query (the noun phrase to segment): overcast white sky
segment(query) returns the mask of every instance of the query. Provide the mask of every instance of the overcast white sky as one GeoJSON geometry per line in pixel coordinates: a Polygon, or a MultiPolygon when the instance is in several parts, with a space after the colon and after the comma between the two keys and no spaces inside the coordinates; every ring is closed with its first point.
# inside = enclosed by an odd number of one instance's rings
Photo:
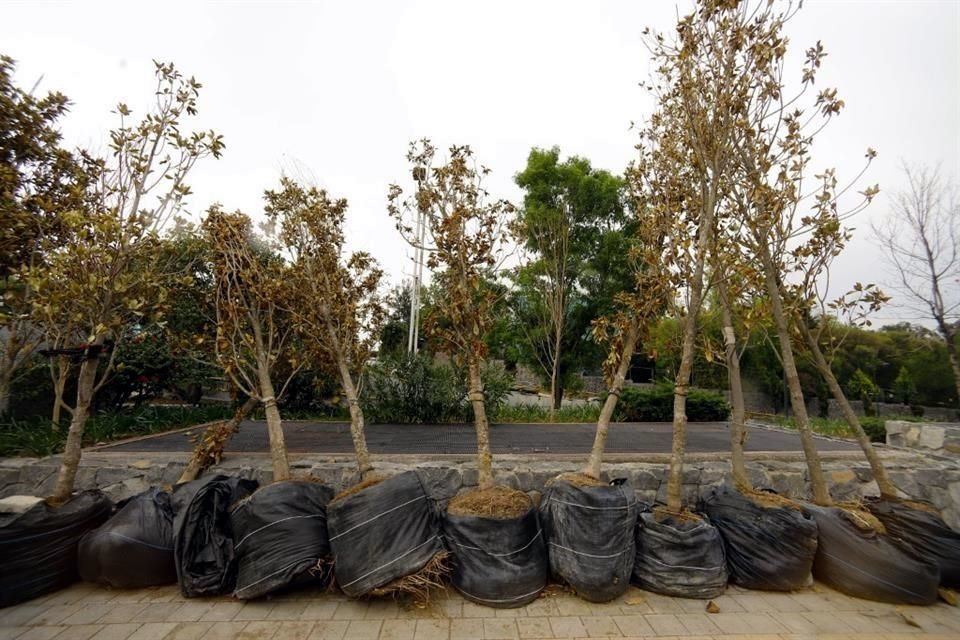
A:
{"type": "MultiPolygon", "coordinates": [[[[58,2],[5,0],[0,21],[0,51],[18,59],[18,82],[28,88],[42,76],[41,90],[62,90],[75,103],[63,126],[68,143],[103,148],[114,121],[109,111],[121,100],[142,114],[152,92],[152,59],[171,61],[203,82],[198,126],[218,129],[228,146],[222,160],[199,163],[191,181],[195,194],[188,208],[198,215],[213,201],[257,215],[263,190],[275,185],[282,169],[300,165],[330,192],[349,198],[348,243],[377,255],[395,283],[410,269],[408,254],[385,211],[387,185],[409,175],[404,156],[408,141],[427,135],[439,145],[468,144],[494,173],[488,184],[493,196],[521,200],[512,180],[532,146],[559,146],[564,153],[586,156],[597,166],[619,173],[634,155],[630,121],[644,121],[654,106],[636,84],[648,77],[648,57],[639,36],[646,25],[668,31],[689,1],[469,2],[423,0],[367,2],[58,2]]],[[[880,153],[864,183],[879,183],[885,193],[901,188],[900,162],[941,164],[943,176],[956,180],[960,171],[960,3],[950,0],[883,2],[808,1],[788,30],[797,74],[803,50],[820,39],[829,53],[817,85],[838,87],[848,109],[821,136],[814,164],[838,167],[841,181],[857,172],[868,145],[880,153]]],[[[878,251],[869,239],[869,220],[887,215],[888,201],[883,194],[856,222],[860,233],[834,270],[835,287],[885,280],[878,251]]],[[[883,313],[884,320],[912,319],[907,311],[893,307],[883,313]]]]}

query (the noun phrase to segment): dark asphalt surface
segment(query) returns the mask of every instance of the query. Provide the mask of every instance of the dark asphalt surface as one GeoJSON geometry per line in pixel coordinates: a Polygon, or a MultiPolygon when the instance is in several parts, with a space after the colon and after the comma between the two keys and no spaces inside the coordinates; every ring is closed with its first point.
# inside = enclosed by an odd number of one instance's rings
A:
{"type": "MultiPolygon", "coordinates": [[[[475,433],[472,425],[381,425],[367,425],[366,434],[369,450],[375,454],[467,454],[475,451],[475,433]]],[[[578,454],[589,450],[594,439],[595,424],[501,424],[491,426],[491,445],[494,453],[505,454],[548,453],[561,454],[578,454]]],[[[348,423],[323,423],[304,421],[285,421],[283,425],[287,449],[293,453],[353,453],[348,423]]],[[[616,423],[611,425],[607,446],[607,453],[670,453],[672,429],[671,423],[616,423]]],[[[730,446],[727,423],[689,423],[687,451],[691,453],[726,452],[730,446]]],[[[110,446],[104,451],[159,452],[184,452],[193,450],[187,432],[155,435],[138,441],[110,446]]],[[[799,434],[749,427],[747,451],[801,451],[799,434]]],[[[247,421],[225,449],[230,452],[269,452],[266,423],[247,421]]],[[[858,446],[854,442],[838,441],[817,437],[815,441],[820,451],[853,450],[858,446]]]]}

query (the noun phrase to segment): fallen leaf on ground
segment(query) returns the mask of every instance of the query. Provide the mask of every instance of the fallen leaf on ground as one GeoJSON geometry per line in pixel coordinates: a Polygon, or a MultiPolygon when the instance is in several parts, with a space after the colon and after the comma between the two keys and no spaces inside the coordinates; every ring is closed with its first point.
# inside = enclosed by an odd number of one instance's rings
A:
{"type": "Polygon", "coordinates": [[[939,588],[938,593],[939,597],[945,602],[953,606],[958,606],[958,596],[957,592],[951,589],[945,588],[939,588]]]}
{"type": "Polygon", "coordinates": [[[706,612],[713,614],[720,612],[720,607],[712,600],[707,603],[706,608],[706,612]]]}

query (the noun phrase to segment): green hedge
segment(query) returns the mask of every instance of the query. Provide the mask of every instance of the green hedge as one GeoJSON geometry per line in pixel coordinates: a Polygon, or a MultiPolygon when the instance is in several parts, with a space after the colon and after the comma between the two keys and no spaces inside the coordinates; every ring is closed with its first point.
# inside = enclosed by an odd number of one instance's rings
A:
{"type": "MultiPolygon", "coordinates": [[[[616,421],[635,422],[669,422],[673,420],[673,411],[674,393],[672,385],[660,384],[652,388],[627,387],[622,391],[615,416],[616,421]]],[[[729,404],[719,392],[691,388],[687,396],[686,411],[688,421],[696,422],[722,421],[727,419],[730,409],[729,404]]]]}

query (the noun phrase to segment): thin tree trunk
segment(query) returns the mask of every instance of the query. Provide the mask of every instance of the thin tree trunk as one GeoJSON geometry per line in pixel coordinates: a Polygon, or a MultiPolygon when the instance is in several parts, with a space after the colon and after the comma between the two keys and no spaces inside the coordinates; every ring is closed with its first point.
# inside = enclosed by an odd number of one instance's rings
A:
{"type": "Polygon", "coordinates": [[[99,357],[94,356],[85,358],[81,364],[78,378],[77,401],[72,417],[54,491],[52,498],[55,503],[64,503],[69,499],[73,491],[76,476],[81,456],[82,440],[94,393],[99,357]]]}
{"type": "Polygon", "coordinates": [[[838,403],[846,421],[853,430],[862,449],[870,465],[874,478],[883,497],[897,498],[897,491],[889,477],[886,470],[870,440],[841,388],[814,335],[805,325],[800,324],[800,328],[813,356],[814,363],[827,384],[833,396],[838,403]]]}
{"type": "Polygon", "coordinates": [[[365,426],[364,417],[356,389],[353,383],[352,376],[344,358],[338,354],[338,366],[344,391],[347,398],[351,421],[351,435],[355,451],[361,481],[368,479],[373,471],[373,466],[370,460],[370,456],[365,439],[365,426]]]}
{"type": "Polygon", "coordinates": [[[479,490],[493,489],[494,483],[492,468],[492,456],[489,441],[489,426],[485,409],[485,402],[480,373],[479,362],[473,357],[468,366],[468,394],[474,413],[478,450],[478,480],[479,490]]]}
{"type": "Polygon", "coordinates": [[[10,392],[13,369],[1,372],[0,375],[0,417],[3,417],[7,415],[9,411],[10,399],[10,392]]]}
{"type": "Polygon", "coordinates": [[[675,381],[672,443],[666,497],[668,511],[678,512],[682,511],[682,481],[686,442],[687,415],[685,410],[686,400],[693,363],[696,326],[702,300],[704,271],[713,232],[713,194],[709,193],[706,201],[709,206],[704,208],[708,212],[700,222],[697,241],[697,259],[690,288],[690,300],[683,326],[683,337],[681,359],[675,381]]]}
{"type": "Polygon", "coordinates": [[[586,467],[582,470],[583,474],[595,479],[600,479],[601,466],[611,420],[625,383],[625,379],[639,336],[639,322],[634,320],[629,328],[624,343],[620,362],[598,419],[594,443],[586,467]]]}
{"type": "Polygon", "coordinates": [[[196,446],[189,462],[178,480],[178,483],[190,482],[194,480],[213,463],[219,461],[221,457],[226,444],[234,433],[238,431],[240,423],[245,419],[255,407],[258,401],[256,397],[248,397],[229,420],[220,422],[209,426],[196,446]]]}
{"type": "Polygon", "coordinates": [[[551,420],[555,419],[555,412],[561,409],[564,392],[564,386],[558,382],[555,387],[552,399],[551,412],[551,420]]]}
{"type": "Polygon", "coordinates": [[[56,365],[51,362],[51,367],[56,366],[56,374],[53,378],[54,394],[54,402],[52,412],[52,430],[59,433],[60,427],[63,404],[63,398],[70,365],[68,360],[63,356],[57,356],[56,365]]]}
{"type": "Polygon", "coordinates": [[[788,386],[791,406],[800,436],[801,444],[807,464],[813,492],[813,502],[821,506],[830,506],[832,502],[822,469],[818,452],[809,427],[809,421],[798,374],[787,320],[783,307],[780,288],[777,279],[777,275],[768,246],[764,243],[760,243],[760,256],[762,263],[766,288],[771,302],[772,312],[777,331],[786,381],[788,386]]]}
{"type": "Polygon", "coordinates": [[[554,346],[553,361],[551,371],[551,402],[550,419],[553,420],[556,411],[561,408],[562,398],[562,388],[560,385],[560,377],[559,373],[560,365],[560,354],[562,335],[561,333],[562,329],[558,329],[554,346]]]}
{"type": "Polygon", "coordinates": [[[752,484],[746,471],[744,449],[747,433],[745,427],[746,412],[740,365],[740,356],[737,350],[736,337],[730,305],[725,286],[721,282],[718,287],[721,306],[725,352],[732,409],[730,428],[732,473],[735,486],[741,492],[753,490],[752,484]]]}
{"type": "Polygon", "coordinates": [[[268,430],[273,471],[273,481],[279,481],[288,480],[290,476],[289,465],[282,427],[282,422],[278,407],[272,382],[265,362],[261,362],[258,366],[258,372],[262,403],[265,411],[268,430]]]}

